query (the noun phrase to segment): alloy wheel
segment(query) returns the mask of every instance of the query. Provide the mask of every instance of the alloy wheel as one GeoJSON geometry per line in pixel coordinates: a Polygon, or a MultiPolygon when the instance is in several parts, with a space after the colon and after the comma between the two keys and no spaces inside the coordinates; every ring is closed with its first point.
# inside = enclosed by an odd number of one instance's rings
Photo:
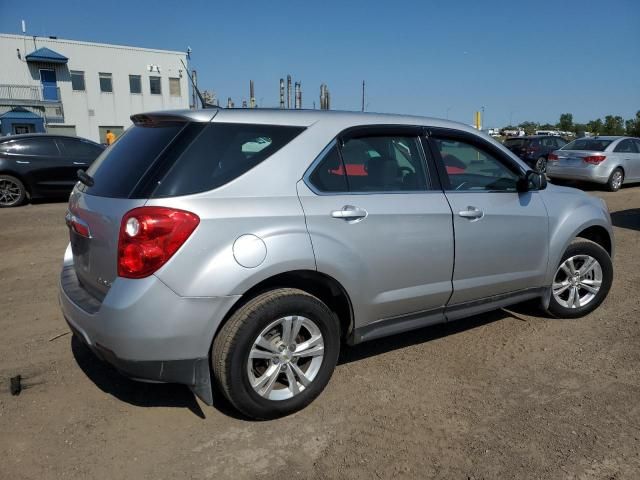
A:
{"type": "Polygon", "coordinates": [[[291,315],[276,320],[263,329],[254,341],[249,353],[247,364],[247,372],[250,383],[255,392],[262,397],[269,400],[285,400],[296,396],[311,384],[320,370],[324,355],[324,339],[318,326],[311,319],[301,316],[291,315]]]}
{"type": "Polygon", "coordinates": [[[583,307],[590,303],[596,296],[600,290],[603,278],[602,268],[600,264],[596,259],[589,255],[576,255],[567,259],[561,264],[556,273],[552,287],[553,294],[556,301],[563,307],[573,309],[583,307]]]}
{"type": "Polygon", "coordinates": [[[615,189],[616,190],[620,188],[622,184],[623,178],[622,172],[618,170],[617,170],[613,173],[611,182],[613,189],[615,189]]]}
{"type": "Polygon", "coordinates": [[[11,206],[17,203],[20,199],[22,195],[21,192],[21,187],[16,183],[9,179],[3,178],[5,179],[0,179],[0,205],[7,206],[11,206]]]}

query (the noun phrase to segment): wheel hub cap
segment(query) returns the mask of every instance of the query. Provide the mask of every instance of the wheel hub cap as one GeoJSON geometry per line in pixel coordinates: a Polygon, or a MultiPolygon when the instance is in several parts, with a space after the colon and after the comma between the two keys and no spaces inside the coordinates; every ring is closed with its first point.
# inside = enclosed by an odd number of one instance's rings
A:
{"type": "Polygon", "coordinates": [[[313,321],[305,317],[292,315],[278,319],[268,325],[256,338],[250,351],[247,363],[247,374],[251,385],[255,392],[264,398],[271,400],[284,400],[297,395],[309,387],[319,372],[324,356],[324,343],[321,331],[313,321]]]}
{"type": "Polygon", "coordinates": [[[601,266],[596,259],[588,255],[577,255],[567,259],[561,264],[556,273],[552,287],[552,291],[555,299],[560,305],[566,308],[578,308],[583,307],[591,302],[597,295],[601,287],[603,275],[601,266]]]}

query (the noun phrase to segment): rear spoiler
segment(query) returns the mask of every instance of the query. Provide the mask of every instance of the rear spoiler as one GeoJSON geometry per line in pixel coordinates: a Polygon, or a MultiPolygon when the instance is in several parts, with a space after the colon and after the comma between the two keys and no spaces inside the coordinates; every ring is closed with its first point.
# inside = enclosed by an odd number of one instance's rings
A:
{"type": "Polygon", "coordinates": [[[162,112],[155,112],[136,114],[130,116],[131,121],[136,125],[143,126],[158,126],[169,123],[182,123],[194,121],[197,122],[210,122],[218,112],[219,108],[209,108],[205,110],[166,111],[162,112]]]}

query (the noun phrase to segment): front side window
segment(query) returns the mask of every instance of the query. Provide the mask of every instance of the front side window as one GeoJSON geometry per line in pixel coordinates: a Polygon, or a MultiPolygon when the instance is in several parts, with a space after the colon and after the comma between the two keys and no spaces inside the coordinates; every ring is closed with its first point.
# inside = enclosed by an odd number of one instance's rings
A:
{"type": "Polygon", "coordinates": [[[449,185],[447,190],[464,191],[515,191],[519,175],[509,168],[493,155],[487,151],[472,144],[457,140],[441,139],[435,138],[433,142],[443,161],[449,185]]]}
{"type": "Polygon", "coordinates": [[[99,77],[100,91],[106,93],[112,93],[113,91],[112,78],[112,74],[110,73],[99,73],[99,77]]]}
{"type": "Polygon", "coordinates": [[[52,136],[48,138],[32,138],[25,140],[24,144],[24,148],[21,153],[28,155],[47,156],[58,156],[59,152],[54,140],[52,136]]]}
{"type": "Polygon", "coordinates": [[[70,71],[72,88],[73,91],[85,91],[85,84],[84,71],[74,71],[70,71]]]}
{"type": "Polygon", "coordinates": [[[130,93],[135,94],[139,94],[142,92],[141,81],[141,76],[139,75],[129,75],[129,79],[130,93]]]}
{"type": "Polygon", "coordinates": [[[169,78],[170,97],[171,96],[181,96],[180,82],[180,78],[169,78]]]}
{"type": "Polygon", "coordinates": [[[161,94],[161,77],[154,76],[150,76],[149,78],[150,84],[150,93],[153,94],[161,94]]]}
{"type": "Polygon", "coordinates": [[[101,154],[103,149],[99,146],[87,141],[70,138],[60,138],[56,141],[63,147],[65,154],[74,157],[96,157],[101,154]]]}

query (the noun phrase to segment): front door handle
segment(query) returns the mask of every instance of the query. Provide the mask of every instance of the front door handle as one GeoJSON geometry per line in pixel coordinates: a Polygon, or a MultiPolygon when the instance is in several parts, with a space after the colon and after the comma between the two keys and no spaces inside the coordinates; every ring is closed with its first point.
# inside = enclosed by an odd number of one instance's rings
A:
{"type": "Polygon", "coordinates": [[[331,212],[331,217],[334,218],[348,220],[355,220],[364,219],[367,215],[367,211],[364,209],[356,207],[349,205],[345,205],[341,210],[335,210],[331,212]]]}
{"type": "Polygon", "coordinates": [[[472,220],[477,220],[483,217],[485,213],[481,210],[477,208],[472,206],[468,206],[466,210],[460,211],[458,214],[459,216],[464,218],[468,218],[472,220]]]}
{"type": "Polygon", "coordinates": [[[79,162],[73,161],[74,166],[75,165],[77,165],[81,166],[86,165],[86,162],[79,162]]]}

